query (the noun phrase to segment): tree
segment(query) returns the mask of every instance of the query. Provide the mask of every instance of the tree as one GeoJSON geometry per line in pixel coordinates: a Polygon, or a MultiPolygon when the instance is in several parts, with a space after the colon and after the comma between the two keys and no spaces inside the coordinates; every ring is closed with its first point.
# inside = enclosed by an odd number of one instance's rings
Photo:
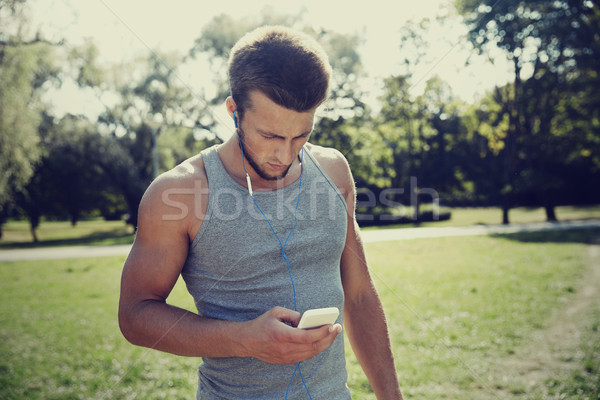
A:
{"type": "Polygon", "coordinates": [[[389,150],[386,175],[390,178],[390,186],[394,188],[403,188],[408,181],[410,176],[414,176],[414,172],[416,168],[415,148],[421,145],[417,143],[419,130],[423,121],[419,113],[419,109],[410,92],[409,76],[405,75],[399,75],[386,78],[384,82],[385,91],[381,98],[382,106],[380,116],[380,121],[377,125],[376,130],[381,140],[389,150]]]}
{"type": "Polygon", "coordinates": [[[57,122],[54,117],[44,113],[42,122],[39,130],[42,147],[42,156],[35,169],[33,176],[25,187],[17,192],[16,206],[30,220],[30,229],[34,242],[38,241],[36,231],[43,215],[63,219],[68,218],[74,226],[82,216],[103,207],[105,192],[110,191],[107,181],[96,164],[90,161],[99,157],[96,153],[100,150],[94,143],[95,133],[93,124],[85,118],[80,116],[67,115],[57,122]]]}
{"type": "Polygon", "coordinates": [[[135,227],[137,223],[137,214],[139,203],[146,188],[161,170],[169,169],[198,151],[198,144],[208,145],[219,141],[216,137],[206,134],[214,123],[206,101],[198,101],[200,95],[179,78],[177,71],[184,58],[176,54],[161,54],[154,52],[143,63],[121,66],[115,80],[110,85],[118,95],[119,101],[105,110],[99,118],[97,125],[98,132],[97,145],[106,151],[95,160],[112,180],[115,187],[119,188],[128,205],[130,217],[128,221],[135,227]],[[159,149],[159,139],[164,143],[170,143],[168,147],[159,149]],[[188,144],[190,148],[184,149],[182,143],[188,144]],[[174,140],[181,140],[179,145],[173,143],[174,140]],[[172,134],[177,138],[169,139],[172,134]]]}
{"type": "Polygon", "coordinates": [[[511,84],[501,88],[496,88],[485,96],[477,103],[470,106],[463,112],[461,117],[462,121],[461,125],[466,129],[466,144],[464,148],[459,147],[455,150],[464,152],[463,160],[469,160],[462,165],[465,170],[465,179],[471,187],[472,199],[470,204],[498,206],[502,204],[505,175],[503,153],[505,146],[505,140],[509,126],[509,118],[503,110],[504,100],[512,88],[511,84]]]}
{"type": "Polygon", "coordinates": [[[15,195],[25,189],[34,172],[36,164],[41,156],[38,133],[43,107],[40,97],[47,83],[55,79],[58,73],[58,69],[54,61],[53,48],[56,44],[48,43],[38,32],[32,39],[28,27],[28,18],[25,0],[1,0],[0,5],[0,238],[2,233],[1,227],[7,216],[8,208],[14,203],[15,195]]]}
{"type": "MultiPolygon", "coordinates": [[[[384,92],[380,98],[381,104],[381,111],[377,117],[374,129],[384,147],[378,150],[379,158],[379,163],[389,180],[389,186],[402,194],[408,193],[410,199],[415,199],[410,191],[415,189],[413,182],[422,166],[423,157],[422,152],[426,139],[433,134],[433,129],[426,119],[424,113],[426,107],[422,102],[423,98],[420,98],[413,93],[413,72],[420,63],[425,54],[422,46],[425,42],[424,36],[428,25],[424,22],[419,24],[411,23],[406,24],[400,31],[401,44],[399,50],[404,56],[404,60],[400,68],[400,73],[383,79],[384,92]]],[[[406,199],[396,195],[393,200],[406,204],[406,199]]]]}
{"type": "Polygon", "coordinates": [[[374,187],[377,167],[372,164],[373,155],[371,151],[372,131],[369,107],[362,101],[364,92],[360,84],[361,79],[366,75],[357,49],[363,39],[358,34],[340,34],[336,32],[323,30],[315,33],[310,29],[309,33],[316,37],[328,55],[333,71],[330,84],[331,91],[330,96],[320,112],[311,137],[311,142],[318,145],[336,148],[346,157],[351,168],[358,188],[370,190],[374,187]]]}
{"type": "MultiPolygon", "coordinates": [[[[509,120],[509,128],[504,143],[503,222],[508,224],[508,211],[520,194],[516,190],[518,186],[527,191],[532,191],[531,184],[542,179],[547,181],[533,190],[542,190],[548,219],[555,219],[553,193],[549,188],[556,176],[548,173],[548,164],[555,161],[556,151],[544,144],[556,142],[557,131],[553,128],[554,124],[548,124],[540,130],[540,121],[552,121],[559,117],[557,105],[574,95],[573,86],[583,76],[590,77],[585,72],[591,67],[597,71],[600,46],[598,4],[588,0],[530,1],[513,0],[500,2],[490,1],[459,0],[456,4],[458,9],[465,17],[469,30],[469,38],[478,52],[484,52],[491,47],[496,46],[503,50],[514,66],[514,82],[503,103],[503,111],[509,120]],[[525,179],[516,180],[520,175],[525,179]]],[[[600,82],[597,77],[587,82],[597,89],[600,82]]]]}
{"type": "Polygon", "coordinates": [[[265,7],[254,19],[242,19],[238,20],[226,15],[217,16],[206,25],[189,53],[190,58],[207,60],[214,75],[213,81],[217,89],[214,97],[208,102],[213,105],[221,105],[229,94],[227,71],[227,63],[230,50],[237,41],[246,33],[257,27],[265,25],[280,25],[289,26],[302,31],[314,37],[324,48],[329,57],[333,70],[333,74],[331,82],[331,101],[327,102],[323,113],[324,117],[335,120],[339,117],[346,118],[359,117],[367,113],[366,105],[360,99],[359,79],[364,74],[357,49],[361,39],[358,35],[345,35],[325,30],[316,31],[303,20],[302,14],[294,15],[283,15],[275,13],[269,7],[265,7]]]}
{"type": "Polygon", "coordinates": [[[246,33],[262,25],[281,25],[299,28],[301,19],[300,15],[282,15],[274,12],[271,8],[266,6],[253,18],[245,18],[235,19],[228,15],[222,14],[215,17],[204,26],[199,37],[195,41],[188,54],[190,60],[200,59],[207,62],[213,75],[212,82],[215,87],[214,95],[207,100],[213,106],[222,104],[230,93],[229,89],[227,71],[227,63],[230,51],[234,44],[246,33]]]}
{"type": "Polygon", "coordinates": [[[39,172],[47,192],[44,201],[49,207],[45,208],[47,213],[61,218],[68,217],[73,227],[82,216],[102,207],[104,192],[108,190],[109,183],[96,163],[89,162],[97,157],[98,148],[93,147],[93,139],[96,134],[94,125],[86,118],[81,116],[67,115],[52,125],[42,138],[45,150],[45,154],[40,165],[39,172]]]}
{"type": "Polygon", "coordinates": [[[310,30],[309,33],[316,37],[323,47],[329,58],[333,72],[330,83],[331,91],[330,97],[326,104],[324,118],[337,119],[337,118],[350,119],[355,118],[359,120],[367,115],[369,111],[367,106],[362,100],[365,94],[360,84],[360,80],[366,75],[359,54],[357,50],[363,39],[357,34],[341,34],[333,31],[321,30],[317,33],[310,30]]]}
{"type": "Polygon", "coordinates": [[[473,161],[469,151],[472,147],[460,116],[464,111],[465,107],[462,103],[455,99],[450,86],[435,75],[426,82],[425,92],[417,98],[417,103],[420,108],[420,113],[425,123],[421,125],[420,135],[422,143],[420,150],[415,152],[415,156],[419,157],[419,166],[416,175],[420,183],[436,190],[445,203],[457,201],[462,197],[461,193],[469,191],[465,186],[466,172],[473,161]]]}

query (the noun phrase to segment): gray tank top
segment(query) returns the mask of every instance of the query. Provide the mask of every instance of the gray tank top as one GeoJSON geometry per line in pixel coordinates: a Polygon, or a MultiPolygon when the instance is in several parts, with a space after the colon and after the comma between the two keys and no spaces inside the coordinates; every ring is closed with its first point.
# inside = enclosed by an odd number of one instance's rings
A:
{"type": "MultiPolygon", "coordinates": [[[[235,181],[225,170],[215,146],[202,152],[209,188],[208,208],[203,223],[191,245],[181,276],[194,299],[199,315],[215,319],[241,321],[253,319],[276,306],[294,309],[294,299],[291,279],[279,243],[264,217],[256,207],[246,188],[235,181]]],[[[297,224],[285,247],[296,292],[297,311],[301,313],[308,309],[335,306],[341,311],[338,323],[342,322],[344,296],[340,273],[340,259],[345,244],[347,225],[347,212],[346,203],[335,185],[305,148],[303,160],[303,169],[297,214],[297,224]]],[[[274,365],[252,358],[205,358],[199,368],[198,399],[283,399],[296,365],[274,365]]],[[[330,347],[316,356],[301,363],[301,374],[313,399],[349,399],[343,337],[339,335],[330,347]]],[[[283,244],[294,225],[294,216],[300,180],[287,186],[270,192],[254,192],[254,197],[283,244]]],[[[299,374],[297,371],[288,391],[288,399],[309,399],[299,374]]]]}

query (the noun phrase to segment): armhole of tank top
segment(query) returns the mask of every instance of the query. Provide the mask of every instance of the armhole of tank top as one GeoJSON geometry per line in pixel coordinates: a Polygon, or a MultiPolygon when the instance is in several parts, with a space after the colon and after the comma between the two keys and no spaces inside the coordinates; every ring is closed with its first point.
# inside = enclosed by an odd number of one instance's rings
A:
{"type": "Polygon", "coordinates": [[[209,153],[214,151],[216,155],[216,150],[211,147],[205,151],[200,152],[202,159],[207,180],[208,190],[208,203],[207,207],[202,223],[189,247],[190,251],[194,249],[199,242],[204,232],[208,229],[207,224],[211,217],[213,212],[213,197],[210,192],[211,184],[211,175],[209,172],[209,168],[207,168],[207,159],[212,156],[209,153]]]}
{"type": "Polygon", "coordinates": [[[341,200],[345,207],[348,212],[348,206],[346,200],[341,193],[339,189],[315,158],[305,146],[306,153],[315,166],[319,172],[326,180],[336,193],[341,200]]]}

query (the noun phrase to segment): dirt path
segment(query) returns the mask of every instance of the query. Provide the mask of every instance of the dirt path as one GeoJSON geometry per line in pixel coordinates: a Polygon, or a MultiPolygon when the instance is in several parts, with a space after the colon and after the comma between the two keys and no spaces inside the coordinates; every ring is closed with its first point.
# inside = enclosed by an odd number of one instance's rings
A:
{"type": "Polygon", "coordinates": [[[500,362],[492,371],[493,383],[495,393],[487,393],[494,398],[530,399],[555,398],[547,396],[547,385],[550,380],[561,382],[570,379],[575,370],[582,367],[582,360],[584,356],[581,347],[584,332],[589,332],[592,313],[596,310],[600,310],[600,244],[588,245],[587,268],[581,286],[577,288],[573,297],[551,318],[546,327],[536,333],[527,346],[515,349],[515,353],[500,362]]]}

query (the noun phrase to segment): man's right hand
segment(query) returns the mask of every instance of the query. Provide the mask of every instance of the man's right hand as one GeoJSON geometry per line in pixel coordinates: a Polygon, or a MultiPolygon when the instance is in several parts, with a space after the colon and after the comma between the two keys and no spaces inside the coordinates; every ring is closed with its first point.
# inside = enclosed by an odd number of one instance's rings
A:
{"type": "Polygon", "coordinates": [[[301,318],[301,314],[295,311],[280,307],[275,307],[257,318],[246,323],[245,330],[242,341],[242,345],[244,349],[244,356],[251,356],[266,362],[276,364],[291,364],[306,360],[318,354],[330,346],[342,330],[341,324],[327,325],[323,327],[307,330],[295,328],[301,318]]]}

